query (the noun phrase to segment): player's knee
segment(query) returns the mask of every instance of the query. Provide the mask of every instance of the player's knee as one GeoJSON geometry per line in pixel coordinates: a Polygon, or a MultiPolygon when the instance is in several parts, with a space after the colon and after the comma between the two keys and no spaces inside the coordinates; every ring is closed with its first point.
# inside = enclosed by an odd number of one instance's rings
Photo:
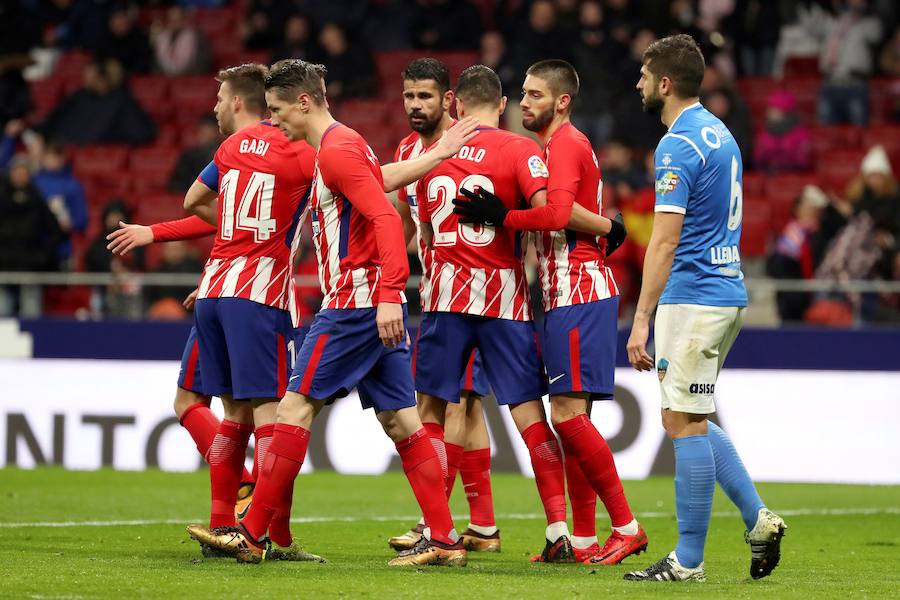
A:
{"type": "Polygon", "coordinates": [[[419,394],[417,402],[417,407],[418,413],[422,421],[436,423],[444,426],[448,408],[448,404],[445,400],[426,394],[419,394]]]}
{"type": "Polygon", "coordinates": [[[279,423],[300,426],[308,429],[311,425],[316,413],[315,405],[301,395],[289,392],[278,405],[276,416],[276,422],[279,423]]]}
{"type": "Polygon", "coordinates": [[[210,398],[182,388],[178,388],[174,402],[174,410],[176,417],[180,420],[188,409],[195,404],[201,404],[208,407],[210,403],[210,398]]]}

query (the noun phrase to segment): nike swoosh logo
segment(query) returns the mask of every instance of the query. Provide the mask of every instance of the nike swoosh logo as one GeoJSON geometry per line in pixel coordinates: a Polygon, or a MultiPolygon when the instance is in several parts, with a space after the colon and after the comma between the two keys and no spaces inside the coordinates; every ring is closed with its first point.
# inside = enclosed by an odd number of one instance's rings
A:
{"type": "Polygon", "coordinates": [[[289,381],[292,381],[297,378],[301,376],[299,375],[295,375],[290,377],[289,381]]]}
{"type": "Polygon", "coordinates": [[[564,377],[565,377],[565,374],[560,374],[560,375],[553,377],[549,379],[549,383],[551,384],[564,377]]]}

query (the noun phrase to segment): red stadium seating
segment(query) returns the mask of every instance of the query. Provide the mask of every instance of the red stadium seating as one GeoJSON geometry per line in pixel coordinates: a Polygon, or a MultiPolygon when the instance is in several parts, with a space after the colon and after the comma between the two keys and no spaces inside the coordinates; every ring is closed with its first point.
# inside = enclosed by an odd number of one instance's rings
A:
{"type": "Polygon", "coordinates": [[[753,204],[753,210],[744,210],[742,219],[741,256],[748,258],[765,256],[770,238],[773,233],[772,229],[771,218],[764,204],[753,204]]]}
{"type": "Polygon", "coordinates": [[[378,77],[378,86],[382,97],[397,97],[402,86],[401,77],[402,72],[409,62],[422,56],[421,51],[402,50],[398,51],[379,52],[374,55],[378,77]]]}
{"type": "Polygon", "coordinates": [[[838,125],[836,126],[813,126],[811,130],[816,157],[820,157],[836,149],[852,149],[859,148],[863,131],[863,128],[850,125],[838,125]]]}
{"type": "Polygon", "coordinates": [[[78,177],[90,178],[96,176],[105,176],[124,167],[128,153],[128,147],[112,145],[96,145],[80,147],[74,155],[73,166],[75,173],[78,177]]]}

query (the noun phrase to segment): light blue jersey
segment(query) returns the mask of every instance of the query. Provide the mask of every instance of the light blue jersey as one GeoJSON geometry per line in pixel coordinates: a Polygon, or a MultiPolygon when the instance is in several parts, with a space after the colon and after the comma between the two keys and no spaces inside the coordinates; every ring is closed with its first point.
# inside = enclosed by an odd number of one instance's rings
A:
{"type": "Polygon", "coordinates": [[[670,276],[659,304],[692,304],[714,306],[747,306],[747,299],[739,253],[742,213],[742,158],[735,140],[722,122],[698,103],[684,110],[660,142],[655,153],[656,185],[656,212],[683,213],[684,221],[670,276]]]}

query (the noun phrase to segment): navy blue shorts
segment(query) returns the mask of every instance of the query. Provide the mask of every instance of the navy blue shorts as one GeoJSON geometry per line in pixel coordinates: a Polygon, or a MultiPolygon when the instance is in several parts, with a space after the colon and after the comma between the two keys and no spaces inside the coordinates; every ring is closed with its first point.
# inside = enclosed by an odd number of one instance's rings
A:
{"type": "MultiPolygon", "coordinates": [[[[415,406],[415,395],[411,374],[410,349],[405,339],[395,348],[385,348],[378,334],[375,308],[360,309],[326,309],[317,313],[298,353],[297,360],[289,381],[288,390],[328,403],[347,395],[353,388],[357,388],[363,408],[373,408],[377,411],[402,409],[415,406]]],[[[405,322],[407,313],[405,304],[403,309],[405,322]]]]}
{"type": "Polygon", "coordinates": [[[285,392],[290,366],[289,342],[293,339],[294,332],[289,312],[241,298],[207,298],[196,301],[195,309],[195,325],[198,333],[199,363],[203,376],[203,392],[211,396],[231,395],[236,401],[257,398],[281,398],[285,392]]]}
{"type": "Polygon", "coordinates": [[[589,392],[591,401],[613,398],[617,335],[618,296],[603,300],[553,309],[545,314],[544,329],[544,359],[551,395],[575,392],[589,392]]]}
{"type": "MultiPolygon", "coordinates": [[[[481,356],[477,349],[473,349],[470,356],[466,362],[466,366],[460,381],[460,389],[464,392],[468,392],[478,396],[487,396],[490,392],[490,386],[485,373],[481,356]]],[[[421,327],[417,332],[417,337],[414,343],[413,354],[413,378],[415,379],[415,369],[418,341],[421,331],[421,327]]]]}
{"type": "Polygon", "coordinates": [[[203,390],[202,383],[201,370],[199,364],[199,347],[196,326],[192,326],[182,354],[181,364],[177,386],[201,395],[207,395],[203,390]]]}
{"type": "Polygon", "coordinates": [[[483,363],[483,370],[499,404],[513,405],[540,398],[547,392],[545,376],[533,323],[446,312],[431,312],[424,315],[419,331],[415,369],[416,390],[451,402],[458,402],[462,387],[461,380],[475,348],[479,350],[483,363]]]}

